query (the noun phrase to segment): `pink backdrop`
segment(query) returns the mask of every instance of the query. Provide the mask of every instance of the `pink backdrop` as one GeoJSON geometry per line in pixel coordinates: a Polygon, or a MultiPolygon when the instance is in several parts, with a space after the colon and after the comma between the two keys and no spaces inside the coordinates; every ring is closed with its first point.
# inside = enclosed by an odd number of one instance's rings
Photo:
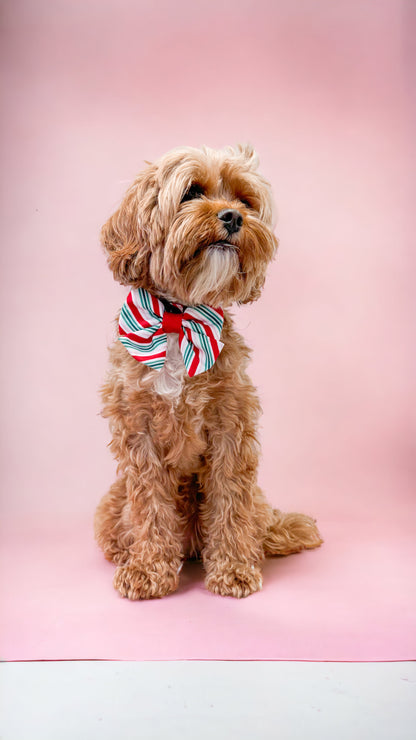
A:
{"type": "MultiPolygon", "coordinates": [[[[5,579],[12,565],[14,530],[29,547],[33,532],[56,532],[70,521],[82,521],[86,534],[96,504],[114,478],[115,465],[106,446],[109,440],[106,422],[100,419],[98,389],[105,372],[113,318],[127,291],[114,283],[98,246],[99,229],[142,164],[178,144],[221,146],[249,140],[259,151],[262,172],[272,181],[278,206],[280,250],[259,303],[235,311],[238,325],[254,350],[251,372],[263,402],[261,482],[272,502],[283,509],[300,509],[317,516],[327,543],[327,558],[342,526],[346,552],[368,545],[363,561],[367,576],[355,598],[380,574],[380,558],[402,573],[404,594],[415,593],[406,577],[414,531],[412,480],[414,426],[413,363],[414,367],[414,240],[410,223],[411,83],[411,40],[416,32],[411,4],[400,0],[315,0],[311,2],[247,0],[198,3],[190,0],[145,2],[10,0],[5,6],[4,60],[6,117],[3,124],[2,303],[4,330],[2,373],[2,512],[10,543],[5,579]]],[[[99,578],[112,579],[107,569],[99,578]]]]}

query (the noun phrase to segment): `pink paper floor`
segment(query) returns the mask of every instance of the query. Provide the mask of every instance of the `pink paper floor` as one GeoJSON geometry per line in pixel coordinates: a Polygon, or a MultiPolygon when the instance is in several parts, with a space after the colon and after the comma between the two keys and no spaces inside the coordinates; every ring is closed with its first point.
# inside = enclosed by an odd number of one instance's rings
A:
{"type": "Polygon", "coordinates": [[[105,561],[94,544],[89,523],[43,527],[33,522],[8,533],[3,540],[1,595],[1,658],[5,660],[110,659],[140,660],[185,659],[352,661],[416,659],[416,599],[414,583],[415,543],[410,528],[379,521],[370,526],[351,521],[342,523],[320,521],[326,540],[321,550],[267,561],[264,568],[264,587],[262,592],[240,601],[215,596],[204,589],[202,567],[198,564],[184,565],[179,591],[166,599],[147,602],[130,602],[120,597],[111,585],[113,566],[105,561]]]}
{"type": "Polygon", "coordinates": [[[209,8],[192,0],[146,2],[22,0],[3,4],[3,168],[0,315],[4,322],[3,360],[0,364],[1,420],[1,511],[0,656],[5,659],[199,659],[403,660],[416,658],[414,426],[415,305],[413,148],[414,134],[415,4],[400,0],[294,3],[289,0],[212,0],[209,8]],[[112,569],[95,546],[92,534],[93,509],[114,479],[107,424],[100,416],[98,390],[107,367],[107,347],[113,335],[113,319],[127,292],[112,281],[99,245],[100,229],[143,164],[179,144],[221,146],[249,141],[258,149],[262,172],[273,185],[277,205],[279,254],[270,268],[261,300],[235,310],[237,326],[254,352],[250,372],[262,401],[260,483],[273,505],[316,515],[326,543],[320,550],[265,563],[263,592],[239,602],[214,596],[204,589],[200,565],[184,566],[179,592],[163,601],[135,604],[121,599],[112,587],[112,569]]]}

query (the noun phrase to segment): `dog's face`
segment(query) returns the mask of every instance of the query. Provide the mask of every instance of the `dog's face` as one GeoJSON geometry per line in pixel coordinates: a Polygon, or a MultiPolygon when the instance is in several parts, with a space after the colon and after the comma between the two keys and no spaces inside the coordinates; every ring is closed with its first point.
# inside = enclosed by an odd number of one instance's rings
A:
{"type": "Polygon", "coordinates": [[[277,241],[272,231],[272,201],[270,187],[256,170],[258,160],[251,147],[219,150],[186,148],[173,150],[143,171],[129,189],[119,209],[102,228],[102,241],[115,277],[122,284],[144,288],[155,294],[186,305],[203,303],[224,308],[235,302],[244,303],[258,299],[265,277],[266,269],[277,248],[277,241]]]}

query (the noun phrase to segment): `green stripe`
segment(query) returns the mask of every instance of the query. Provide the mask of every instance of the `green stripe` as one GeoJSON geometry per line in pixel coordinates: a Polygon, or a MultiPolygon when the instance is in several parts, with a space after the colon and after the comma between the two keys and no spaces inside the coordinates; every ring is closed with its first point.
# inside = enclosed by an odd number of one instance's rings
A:
{"type": "Polygon", "coordinates": [[[163,367],[164,363],[164,358],[159,359],[146,361],[145,360],[145,364],[155,369],[160,369],[163,367]]]}
{"type": "Polygon", "coordinates": [[[126,303],[125,303],[122,308],[121,312],[121,316],[128,326],[134,331],[136,331],[138,327],[142,328],[141,327],[135,319],[132,313],[126,303]]]}
{"type": "Polygon", "coordinates": [[[144,345],[129,338],[120,335],[119,338],[122,343],[126,348],[130,347],[133,349],[139,349],[141,354],[150,354],[157,350],[160,347],[165,345],[166,341],[164,336],[159,336],[153,339],[149,345],[144,345]]]}
{"type": "Polygon", "coordinates": [[[149,294],[146,292],[142,291],[143,297],[143,302],[146,307],[148,311],[154,313],[153,310],[151,303],[149,294]]]}
{"type": "Polygon", "coordinates": [[[187,369],[188,370],[191,364],[193,357],[192,346],[188,339],[187,344],[187,345],[183,354],[184,363],[187,369]]]}
{"type": "Polygon", "coordinates": [[[138,341],[129,337],[125,337],[124,335],[120,334],[120,339],[126,340],[131,342],[135,344],[139,344],[145,351],[148,346],[158,346],[166,342],[166,335],[162,334],[161,335],[153,336],[152,340],[151,340],[150,344],[140,342],[140,338],[138,341]]]}
{"type": "Polygon", "coordinates": [[[205,358],[204,369],[206,370],[213,364],[213,360],[211,347],[207,337],[206,334],[201,332],[199,335],[201,338],[201,343],[203,346],[205,353],[205,358]],[[210,360],[211,360],[211,364],[208,364],[210,360]]]}
{"type": "Polygon", "coordinates": [[[205,305],[200,305],[195,309],[199,312],[206,318],[210,320],[217,328],[221,332],[223,324],[223,320],[221,316],[214,311],[209,307],[205,305]]]}
{"type": "Polygon", "coordinates": [[[151,301],[150,294],[146,291],[142,289],[138,289],[140,290],[141,299],[144,305],[152,316],[155,316],[155,312],[151,301]]]}

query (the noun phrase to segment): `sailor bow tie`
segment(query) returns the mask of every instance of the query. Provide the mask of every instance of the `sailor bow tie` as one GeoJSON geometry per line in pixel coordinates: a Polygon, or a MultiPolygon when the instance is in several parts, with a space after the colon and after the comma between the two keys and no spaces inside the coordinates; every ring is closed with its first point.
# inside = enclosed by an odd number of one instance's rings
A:
{"type": "Polygon", "coordinates": [[[134,359],[158,370],[165,364],[167,344],[167,333],[178,333],[180,349],[188,375],[192,377],[209,369],[215,362],[223,347],[220,337],[224,320],[223,311],[203,304],[192,306],[186,306],[161,300],[142,288],[131,290],[121,310],[119,321],[119,339],[134,359]]]}

